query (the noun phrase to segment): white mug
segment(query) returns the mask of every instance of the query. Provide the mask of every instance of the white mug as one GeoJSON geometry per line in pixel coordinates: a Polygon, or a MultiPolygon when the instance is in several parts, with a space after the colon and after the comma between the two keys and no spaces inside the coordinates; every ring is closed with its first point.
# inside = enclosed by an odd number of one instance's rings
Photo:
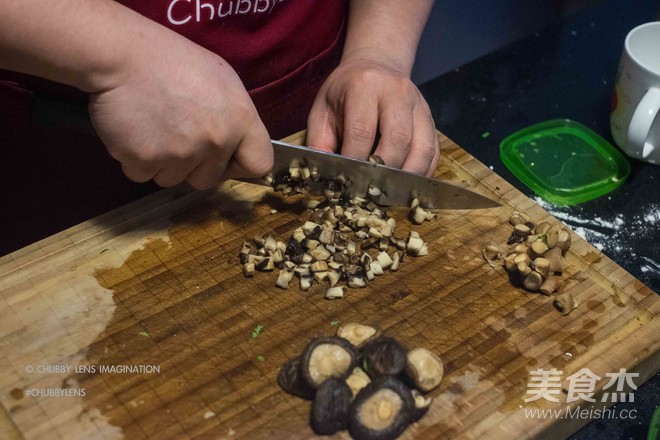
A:
{"type": "Polygon", "coordinates": [[[660,164],[660,117],[657,117],[660,109],[660,22],[651,22],[639,26],[630,31],[626,38],[623,52],[620,62],[613,96],[610,122],[612,136],[617,145],[629,156],[649,163],[660,164]]]}

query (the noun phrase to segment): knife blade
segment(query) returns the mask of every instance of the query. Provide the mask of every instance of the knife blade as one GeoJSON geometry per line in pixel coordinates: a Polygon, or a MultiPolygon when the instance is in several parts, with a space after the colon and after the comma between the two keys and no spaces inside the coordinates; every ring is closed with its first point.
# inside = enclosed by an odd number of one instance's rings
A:
{"type": "MultiPolygon", "coordinates": [[[[342,174],[349,182],[343,187],[350,197],[356,196],[365,197],[371,188],[375,188],[382,193],[374,202],[384,206],[409,206],[414,198],[418,198],[422,207],[436,209],[474,209],[498,207],[499,203],[468,189],[446,182],[426,177],[388,166],[350,158],[340,155],[289,144],[284,142],[271,140],[274,151],[274,164],[271,175],[276,179],[280,176],[288,175],[291,166],[305,167],[318,170],[320,178],[318,183],[308,181],[312,194],[321,195],[325,188],[322,181],[335,180],[342,174]]],[[[266,184],[262,179],[244,179],[252,183],[266,184]]]]}

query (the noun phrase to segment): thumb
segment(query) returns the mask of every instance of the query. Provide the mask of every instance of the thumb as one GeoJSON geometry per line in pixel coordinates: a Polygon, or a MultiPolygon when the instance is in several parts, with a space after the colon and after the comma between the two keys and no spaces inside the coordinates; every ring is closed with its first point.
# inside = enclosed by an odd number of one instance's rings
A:
{"type": "Polygon", "coordinates": [[[238,146],[233,155],[225,175],[232,174],[232,177],[262,177],[268,174],[272,170],[273,166],[274,154],[269,135],[264,126],[259,129],[245,135],[238,146]]]}

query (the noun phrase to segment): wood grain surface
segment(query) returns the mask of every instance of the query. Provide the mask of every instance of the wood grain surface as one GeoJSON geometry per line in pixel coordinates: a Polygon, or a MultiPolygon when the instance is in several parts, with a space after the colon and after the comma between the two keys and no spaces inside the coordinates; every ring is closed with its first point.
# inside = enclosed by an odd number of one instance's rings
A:
{"type": "MultiPolygon", "coordinates": [[[[552,403],[542,399],[524,403],[531,370],[557,368],[566,389],[566,377],[585,367],[602,378],[623,368],[641,375],[633,381],[637,386],[660,369],[660,301],[657,295],[577,235],[568,256],[565,276],[577,280],[571,291],[581,304],[569,316],[560,316],[548,298],[513,287],[502,270],[490,267],[480,256],[486,242],[504,243],[512,230],[507,221],[514,209],[526,212],[535,221],[558,221],[447,138],[439,134],[444,154],[436,176],[474,189],[503,203],[502,207],[486,210],[442,212],[439,219],[414,227],[429,244],[429,256],[406,259],[398,272],[377,278],[364,289],[350,289],[343,300],[323,300],[324,288],[317,285],[304,294],[296,286],[284,291],[275,287],[276,273],[258,273],[251,280],[243,277],[237,256],[241,243],[257,234],[272,234],[282,240],[306,220],[307,213],[296,200],[283,198],[261,187],[231,181],[212,193],[169,189],[70,229],[0,259],[0,439],[216,439],[220,438],[293,439],[313,437],[308,425],[309,403],[281,392],[276,383],[277,370],[289,358],[299,354],[311,337],[334,333],[334,321],[376,324],[410,348],[423,345],[443,358],[447,375],[440,387],[431,393],[434,400],[429,413],[405,432],[401,438],[440,439],[469,438],[559,438],[572,433],[589,419],[526,418],[525,409],[590,408],[586,401],[552,403]],[[126,365],[155,370],[138,372],[100,371],[102,366],[114,367],[126,365]],[[256,338],[251,335],[257,324],[264,326],[256,338]]],[[[403,236],[410,228],[405,209],[389,211],[399,222],[396,235],[403,236]]],[[[599,398],[605,381],[599,381],[595,398],[599,398]]],[[[302,133],[289,139],[301,143],[302,133]]]]}

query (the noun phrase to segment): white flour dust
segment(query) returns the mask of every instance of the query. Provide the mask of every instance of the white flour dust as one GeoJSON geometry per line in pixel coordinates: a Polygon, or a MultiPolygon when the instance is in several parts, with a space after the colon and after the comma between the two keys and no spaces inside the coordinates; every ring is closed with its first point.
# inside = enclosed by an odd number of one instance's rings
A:
{"type": "Polygon", "coordinates": [[[654,203],[644,207],[640,207],[640,212],[631,216],[626,216],[613,210],[610,214],[591,217],[580,206],[562,207],[553,205],[537,196],[532,199],[551,214],[563,222],[579,235],[636,276],[643,282],[660,279],[660,261],[658,247],[660,247],[660,204],[654,203]]]}

